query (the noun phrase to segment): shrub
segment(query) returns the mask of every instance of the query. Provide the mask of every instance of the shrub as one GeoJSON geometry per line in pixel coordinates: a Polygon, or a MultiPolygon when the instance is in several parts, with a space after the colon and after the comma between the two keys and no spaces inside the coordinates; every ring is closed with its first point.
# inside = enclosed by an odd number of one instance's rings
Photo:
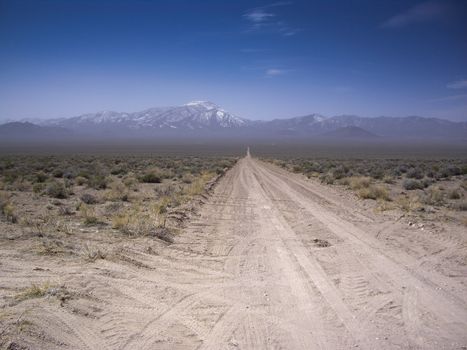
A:
{"type": "Polygon", "coordinates": [[[156,172],[149,172],[140,177],[140,182],[147,183],[161,183],[161,177],[160,175],[155,173],[156,172]]]}
{"type": "Polygon", "coordinates": [[[93,208],[83,203],[82,203],[79,208],[80,213],[83,218],[86,225],[91,225],[99,223],[99,221],[97,217],[93,208]]]}
{"type": "Polygon", "coordinates": [[[451,199],[456,200],[461,198],[462,196],[461,191],[460,193],[459,189],[454,189],[448,192],[448,198],[451,199]]]}
{"type": "Polygon", "coordinates": [[[427,190],[424,197],[422,198],[423,203],[430,205],[440,205],[444,203],[444,196],[443,192],[440,187],[432,187],[427,190]]]}
{"type": "Polygon", "coordinates": [[[363,188],[367,188],[369,187],[371,182],[370,178],[366,177],[352,177],[350,178],[349,179],[349,185],[352,190],[358,190],[363,188]]]}
{"type": "Polygon", "coordinates": [[[16,223],[18,220],[18,218],[15,212],[15,208],[13,204],[10,202],[10,198],[9,197],[6,193],[2,192],[0,192],[0,213],[4,215],[6,219],[12,223],[16,223]]]}
{"type": "Polygon", "coordinates": [[[128,189],[126,187],[121,181],[114,181],[108,186],[110,187],[106,192],[104,196],[106,200],[113,201],[128,201],[129,197],[128,189]]]}
{"type": "Polygon", "coordinates": [[[87,193],[84,193],[80,198],[83,203],[88,204],[97,204],[98,202],[97,198],[91,194],[87,193]]]}
{"type": "Polygon", "coordinates": [[[83,176],[79,176],[75,178],[75,183],[80,186],[84,185],[86,184],[88,180],[84,177],[83,176]]]}
{"type": "Polygon", "coordinates": [[[384,200],[389,200],[389,196],[388,191],[385,187],[379,186],[370,186],[365,188],[361,188],[358,192],[359,197],[365,199],[371,199],[375,200],[379,199],[384,200]]]}
{"type": "Polygon", "coordinates": [[[330,185],[334,184],[335,178],[334,180],[333,174],[329,173],[325,173],[327,174],[321,174],[319,178],[321,182],[326,184],[330,185]]]}
{"type": "Polygon", "coordinates": [[[51,287],[49,283],[47,282],[42,285],[40,285],[32,284],[31,287],[25,289],[15,297],[18,301],[21,301],[34,298],[39,298],[45,296],[51,287]]]}
{"type": "Polygon", "coordinates": [[[411,190],[422,189],[424,188],[424,184],[421,182],[417,180],[411,179],[405,179],[403,183],[403,188],[406,190],[411,190]]]}
{"type": "Polygon", "coordinates": [[[10,203],[9,203],[4,206],[2,211],[6,218],[6,219],[12,223],[16,223],[18,220],[18,218],[15,212],[15,207],[10,203]]]}
{"type": "Polygon", "coordinates": [[[91,176],[88,181],[88,186],[97,190],[104,189],[108,188],[107,187],[108,181],[105,176],[101,175],[94,175],[96,176],[91,176]]]}
{"type": "Polygon", "coordinates": [[[54,177],[59,178],[63,177],[64,172],[62,171],[64,170],[59,169],[55,169],[52,174],[53,174],[54,177]]]}
{"type": "Polygon", "coordinates": [[[107,255],[105,252],[98,248],[92,247],[86,244],[83,250],[84,252],[84,259],[90,262],[93,262],[99,259],[105,259],[107,255]]]}
{"type": "Polygon", "coordinates": [[[48,177],[44,172],[40,171],[41,172],[36,173],[36,180],[38,183],[42,183],[46,181],[48,177]]]}
{"type": "Polygon", "coordinates": [[[46,190],[46,194],[50,197],[56,198],[59,199],[63,199],[68,197],[68,194],[66,189],[62,183],[58,182],[52,182],[47,186],[46,190]]]}
{"type": "Polygon", "coordinates": [[[421,179],[425,176],[419,168],[411,168],[411,169],[407,171],[406,176],[408,178],[417,179],[421,179]]]}

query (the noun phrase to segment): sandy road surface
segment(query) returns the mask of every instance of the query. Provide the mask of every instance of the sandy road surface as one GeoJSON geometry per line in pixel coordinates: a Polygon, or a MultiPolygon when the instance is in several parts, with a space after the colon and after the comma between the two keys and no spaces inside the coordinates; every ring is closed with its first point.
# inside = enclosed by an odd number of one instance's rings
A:
{"type": "MultiPolygon", "coordinates": [[[[416,249],[405,249],[384,241],[375,232],[391,227],[391,222],[383,222],[325,187],[247,156],[238,163],[220,182],[209,200],[173,245],[149,252],[133,247],[128,249],[125,264],[104,260],[85,273],[81,268],[67,269],[66,284],[89,291],[89,301],[74,306],[78,311],[54,307],[37,307],[28,314],[47,326],[46,339],[50,339],[49,348],[118,349],[372,349],[464,349],[467,344],[467,290],[462,280],[450,277],[433,266],[443,264],[432,250],[465,255],[465,237],[415,232],[405,241],[399,239],[399,245],[416,245],[427,253],[421,258],[416,249]]],[[[56,266],[52,273],[62,273],[56,266]]]]}

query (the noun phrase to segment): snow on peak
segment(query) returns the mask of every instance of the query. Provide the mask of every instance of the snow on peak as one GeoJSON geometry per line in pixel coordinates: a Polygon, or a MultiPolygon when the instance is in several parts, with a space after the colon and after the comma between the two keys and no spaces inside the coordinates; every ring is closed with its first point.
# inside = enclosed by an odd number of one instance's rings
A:
{"type": "Polygon", "coordinates": [[[207,101],[192,101],[184,105],[187,106],[200,106],[205,108],[209,110],[212,109],[218,109],[219,107],[215,104],[211,102],[207,101]]]}

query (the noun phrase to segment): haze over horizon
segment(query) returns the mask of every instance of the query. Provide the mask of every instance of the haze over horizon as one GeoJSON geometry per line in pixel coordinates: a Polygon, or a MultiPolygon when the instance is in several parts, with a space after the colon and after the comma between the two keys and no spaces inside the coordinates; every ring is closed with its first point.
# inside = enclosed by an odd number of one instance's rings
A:
{"type": "Polygon", "coordinates": [[[182,105],[192,100],[208,100],[243,118],[254,119],[286,118],[314,113],[330,116],[344,114],[354,114],[366,117],[415,115],[467,121],[467,4],[463,1],[362,1],[358,2],[296,1],[241,1],[231,2],[209,1],[198,3],[191,1],[101,1],[1,1],[0,9],[0,121],[10,119],[68,117],[105,110],[133,112],[156,106],[182,105]]]}

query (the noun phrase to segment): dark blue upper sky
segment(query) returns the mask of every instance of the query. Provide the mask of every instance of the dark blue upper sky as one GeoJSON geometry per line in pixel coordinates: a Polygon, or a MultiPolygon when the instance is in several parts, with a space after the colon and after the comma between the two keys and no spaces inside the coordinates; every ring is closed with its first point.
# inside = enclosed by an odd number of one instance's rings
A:
{"type": "Polygon", "coordinates": [[[417,115],[467,120],[467,1],[354,0],[284,1],[275,2],[259,1],[78,1],[70,0],[42,1],[0,0],[0,119],[35,117],[61,117],[102,110],[135,111],[155,106],[178,105],[193,100],[209,100],[240,116],[255,119],[296,116],[314,112],[326,115],[355,114],[366,116],[390,115],[395,116],[417,115]]]}

